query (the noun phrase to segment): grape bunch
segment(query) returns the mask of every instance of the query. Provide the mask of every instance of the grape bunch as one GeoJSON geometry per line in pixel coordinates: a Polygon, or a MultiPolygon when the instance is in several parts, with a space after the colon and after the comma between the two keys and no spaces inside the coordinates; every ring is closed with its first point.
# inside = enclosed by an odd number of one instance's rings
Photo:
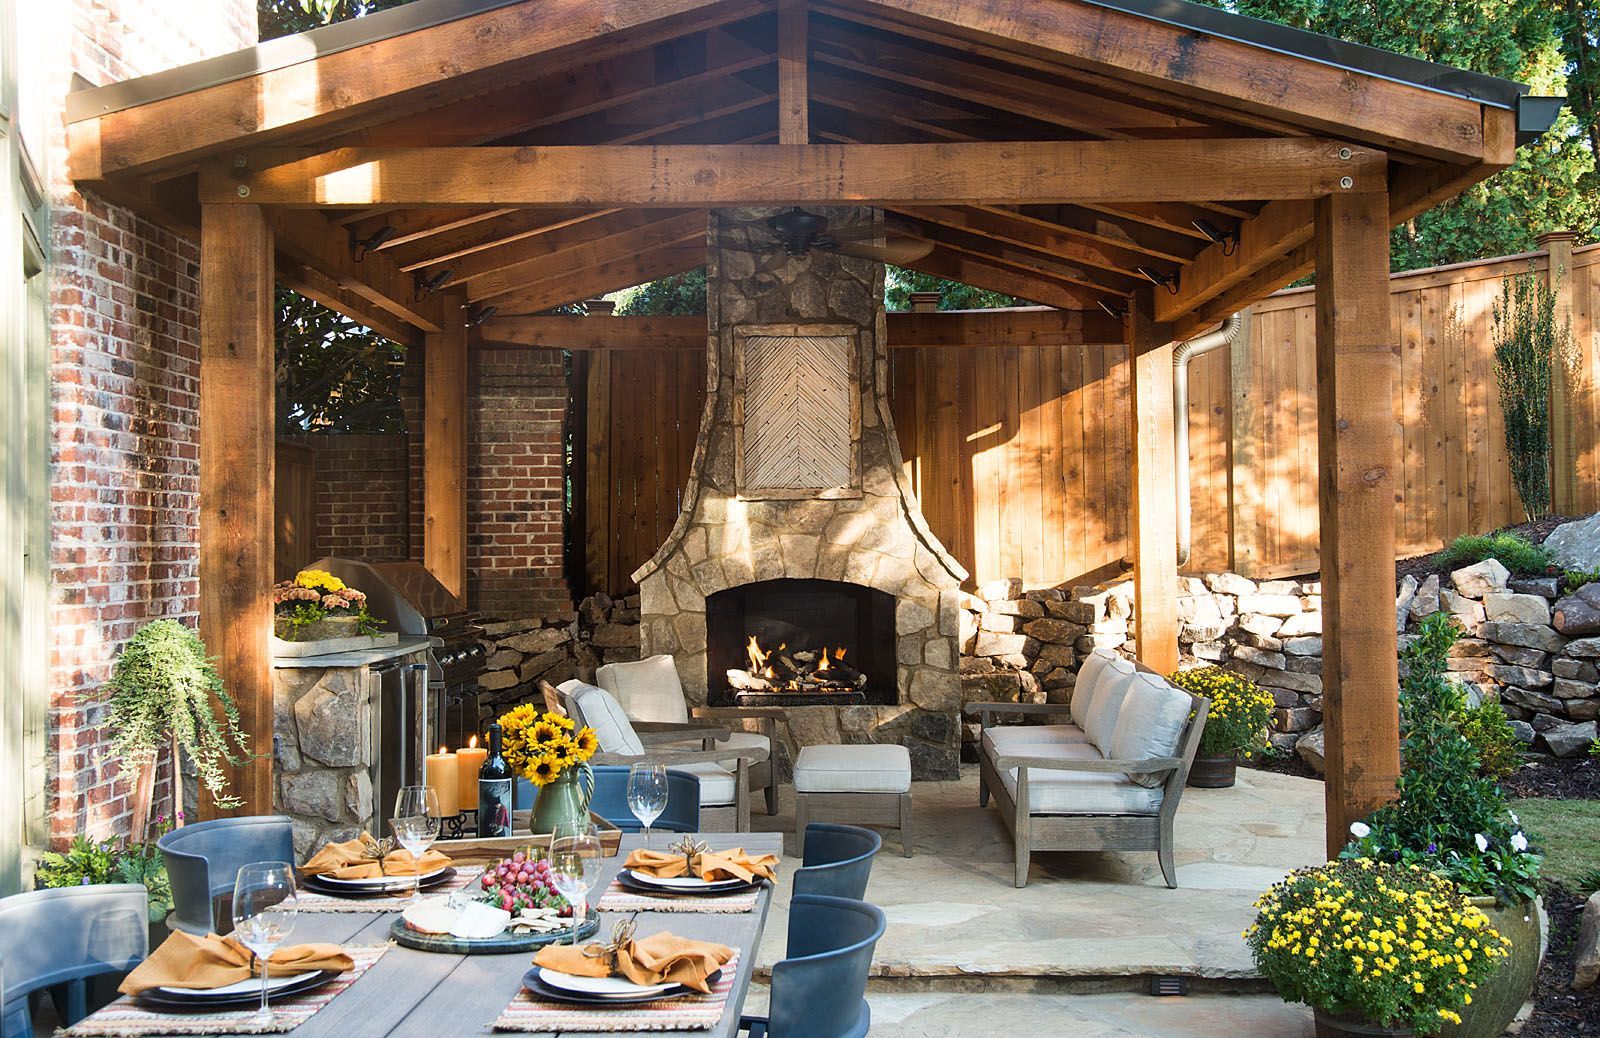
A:
{"type": "Polygon", "coordinates": [[[515,915],[527,908],[557,908],[562,917],[571,916],[572,908],[556,890],[547,861],[540,857],[530,857],[527,852],[517,851],[508,859],[503,860],[486,869],[480,880],[483,892],[478,899],[515,915]]]}

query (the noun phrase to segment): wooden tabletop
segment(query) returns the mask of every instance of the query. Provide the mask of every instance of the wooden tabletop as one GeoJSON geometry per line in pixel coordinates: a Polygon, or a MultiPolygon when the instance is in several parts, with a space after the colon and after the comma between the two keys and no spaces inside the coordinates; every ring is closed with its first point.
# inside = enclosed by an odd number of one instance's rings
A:
{"type": "MultiPolygon", "coordinates": [[[[395,946],[363,976],[292,1034],[293,1038],[369,1038],[392,1036],[485,1034],[520,988],[520,980],[531,964],[531,953],[468,956],[430,953],[395,946]]],[[[771,901],[771,887],[764,887],[752,913],[732,914],[640,912],[637,917],[639,937],[667,929],[684,937],[714,941],[739,949],[739,971],[721,1022],[711,1030],[655,1032],[651,1034],[689,1038],[726,1038],[735,1034],[771,901]]],[[[330,941],[355,945],[387,943],[396,913],[302,913],[289,942],[330,941]]],[[[698,836],[716,850],[741,846],[754,853],[782,854],[782,836],[774,833],[711,833],[698,836]]],[[[632,849],[643,845],[640,835],[624,835],[621,854],[606,860],[603,874],[589,900],[594,905],[632,849]]],[[[568,1032],[563,1038],[592,1034],[600,1038],[628,1032],[568,1032]]],[[[601,935],[620,916],[602,912],[601,935]]],[[[651,845],[661,849],[669,840],[668,834],[656,833],[651,845]]]]}

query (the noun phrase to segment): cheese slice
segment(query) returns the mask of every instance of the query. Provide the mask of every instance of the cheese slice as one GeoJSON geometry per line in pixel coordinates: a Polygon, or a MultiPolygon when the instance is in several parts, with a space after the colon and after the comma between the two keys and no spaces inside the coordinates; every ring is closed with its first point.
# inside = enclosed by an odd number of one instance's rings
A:
{"type": "Polygon", "coordinates": [[[449,930],[450,934],[458,938],[478,940],[496,937],[505,931],[511,920],[511,913],[480,902],[470,901],[460,911],[459,915],[449,930]]]}
{"type": "Polygon", "coordinates": [[[408,928],[422,933],[435,934],[451,933],[461,914],[460,910],[450,905],[448,897],[432,897],[424,900],[405,909],[402,915],[403,921],[408,928]]]}

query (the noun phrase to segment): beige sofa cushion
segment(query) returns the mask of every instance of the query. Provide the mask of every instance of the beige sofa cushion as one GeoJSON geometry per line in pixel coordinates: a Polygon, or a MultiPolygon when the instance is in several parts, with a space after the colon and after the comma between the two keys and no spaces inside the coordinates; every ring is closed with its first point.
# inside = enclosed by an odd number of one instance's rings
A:
{"type": "MultiPolygon", "coordinates": [[[[1118,760],[1138,760],[1175,756],[1191,707],[1191,697],[1154,674],[1139,672],[1131,683],[1111,737],[1109,757],[1118,760]]],[[[1140,786],[1153,787],[1163,784],[1166,776],[1159,774],[1133,774],[1128,777],[1140,786]]]]}
{"type": "Polygon", "coordinates": [[[794,785],[797,793],[874,793],[897,794],[910,792],[911,768],[909,752],[905,746],[896,744],[854,744],[848,745],[819,744],[803,747],[794,765],[794,785]]]}
{"type": "Polygon", "coordinates": [[[644,754],[643,745],[624,711],[613,696],[604,689],[573,679],[561,684],[558,688],[567,698],[579,723],[592,728],[595,732],[601,752],[637,756],[644,754]]]}
{"type": "Polygon", "coordinates": [[[1093,700],[1089,707],[1082,727],[1090,742],[1104,755],[1108,747],[1126,696],[1138,672],[1130,666],[1126,671],[1119,667],[1107,666],[1096,681],[1093,700]]]}
{"type": "Polygon", "coordinates": [[[672,764],[673,770],[693,773],[699,781],[701,807],[721,807],[735,804],[737,794],[736,773],[716,763],[672,764]]]}
{"type": "MultiPolygon", "coordinates": [[[[1127,775],[1116,773],[1075,772],[1028,768],[1029,815],[1154,815],[1158,813],[1164,794],[1161,788],[1149,788],[1133,783],[1127,775]]],[[[1054,747],[1049,752],[1067,759],[1102,759],[1101,754],[1087,742],[1054,747]]],[[[1001,772],[1001,779],[1009,796],[1017,797],[1017,768],[1001,772]]]]}
{"type": "Polygon", "coordinates": [[[1096,691],[1103,677],[1108,673],[1132,674],[1136,669],[1131,662],[1108,649],[1096,649],[1087,656],[1079,670],[1070,703],[1071,720],[1080,728],[1084,727],[1093,703],[1096,691]]]}
{"type": "Polygon", "coordinates": [[[1031,751],[1075,743],[1088,743],[1088,737],[1077,725],[1066,725],[990,727],[984,731],[981,740],[981,748],[992,757],[1008,754],[1025,754],[1032,755],[1031,751]]]}
{"type": "Polygon", "coordinates": [[[689,720],[689,712],[678,673],[671,655],[659,654],[642,660],[607,664],[596,670],[596,684],[612,694],[631,720],[648,722],[685,723],[689,720]]]}

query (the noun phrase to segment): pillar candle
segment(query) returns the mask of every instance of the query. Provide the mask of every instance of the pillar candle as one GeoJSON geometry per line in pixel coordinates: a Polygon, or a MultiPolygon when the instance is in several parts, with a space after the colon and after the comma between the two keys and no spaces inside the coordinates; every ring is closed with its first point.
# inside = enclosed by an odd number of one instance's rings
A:
{"type": "Polygon", "coordinates": [[[426,755],[424,783],[434,789],[441,817],[452,817],[460,812],[458,792],[459,782],[459,768],[456,754],[447,751],[442,745],[438,753],[426,755]]]}
{"type": "Polygon", "coordinates": [[[488,749],[477,747],[477,736],[473,735],[468,747],[460,748],[456,751],[459,769],[458,791],[461,809],[465,811],[475,811],[478,806],[478,785],[479,773],[487,756],[488,749]]]}

